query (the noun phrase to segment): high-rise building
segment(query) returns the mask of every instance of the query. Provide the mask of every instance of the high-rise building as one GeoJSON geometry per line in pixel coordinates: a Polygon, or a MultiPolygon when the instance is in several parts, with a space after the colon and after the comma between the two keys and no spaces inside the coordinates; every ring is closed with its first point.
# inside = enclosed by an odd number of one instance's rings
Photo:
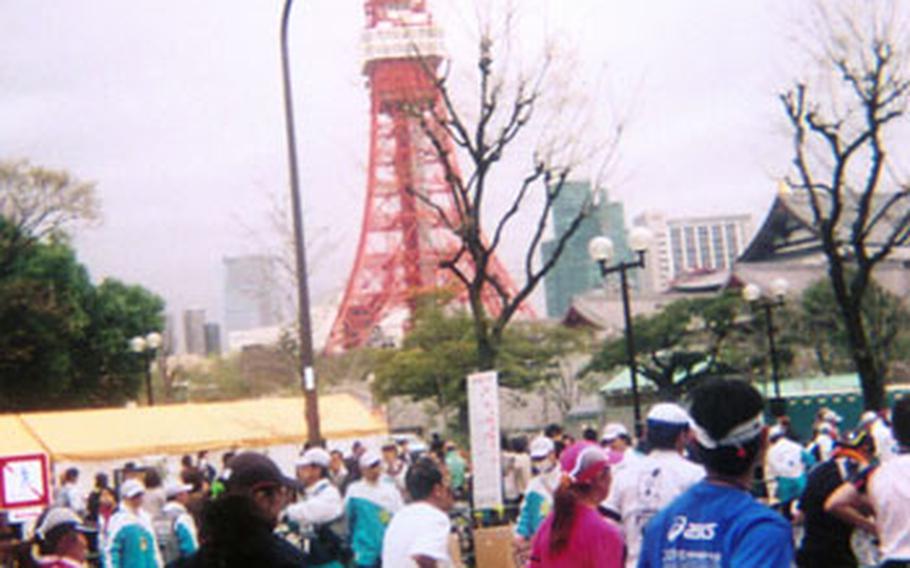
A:
{"type": "Polygon", "coordinates": [[[225,274],[225,327],[228,335],[233,332],[250,330],[278,326],[285,322],[286,312],[279,282],[278,265],[277,260],[274,256],[262,255],[249,255],[224,258],[225,274]]]}
{"type": "Polygon", "coordinates": [[[185,346],[187,354],[206,356],[205,328],[205,310],[200,308],[186,309],[183,313],[185,346]]]}
{"type": "Polygon", "coordinates": [[[213,355],[220,356],[222,352],[220,329],[220,327],[217,323],[209,322],[204,325],[205,347],[205,354],[209,356],[213,355]]]}
{"type": "MultiPolygon", "coordinates": [[[[596,236],[602,235],[610,237],[614,244],[615,260],[632,260],[632,254],[627,243],[623,205],[618,202],[609,202],[606,190],[601,188],[593,189],[590,182],[571,181],[565,183],[559,196],[553,204],[552,219],[555,236],[564,234],[583,205],[590,199],[591,212],[583,221],[575,233],[568,241],[555,265],[545,277],[544,282],[546,297],[547,316],[551,318],[562,318],[569,307],[573,296],[602,285],[603,280],[598,267],[588,254],[588,242],[596,236]]],[[[544,261],[551,258],[557,245],[556,238],[543,243],[541,250],[544,261]]],[[[634,273],[630,273],[630,278],[635,278],[634,273]]]]}
{"type": "Polygon", "coordinates": [[[645,285],[655,291],[668,290],[674,281],[688,276],[729,269],[748,243],[752,230],[751,216],[743,214],[696,217],[668,218],[657,212],[646,212],[635,218],[632,224],[648,228],[652,232],[653,238],[648,251],[648,262],[645,269],[645,285]]]}

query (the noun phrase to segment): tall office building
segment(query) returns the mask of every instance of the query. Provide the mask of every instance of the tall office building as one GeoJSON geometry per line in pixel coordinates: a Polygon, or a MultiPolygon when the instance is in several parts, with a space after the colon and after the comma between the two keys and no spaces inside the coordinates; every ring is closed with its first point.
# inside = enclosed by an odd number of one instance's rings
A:
{"type": "Polygon", "coordinates": [[[245,331],[276,326],[284,323],[288,312],[282,299],[277,259],[273,256],[263,255],[249,255],[224,258],[225,274],[225,326],[227,334],[238,331],[245,331]]]}
{"type": "Polygon", "coordinates": [[[205,354],[209,356],[213,355],[220,356],[222,351],[220,331],[220,327],[217,323],[209,322],[204,325],[205,350],[205,354]]]}
{"type": "MultiPolygon", "coordinates": [[[[573,181],[565,184],[560,195],[554,203],[552,213],[552,221],[555,235],[563,235],[586,200],[591,199],[591,212],[582,222],[576,232],[567,242],[562,254],[544,280],[547,314],[551,318],[562,318],[571,303],[573,296],[602,285],[603,280],[598,267],[588,254],[588,242],[597,235],[604,235],[612,238],[615,249],[615,260],[632,260],[632,254],[627,243],[623,205],[618,202],[609,202],[606,190],[601,188],[593,189],[590,182],[573,181]]],[[[554,239],[543,243],[541,252],[544,261],[551,258],[557,244],[554,239]]]]}
{"type": "Polygon", "coordinates": [[[185,348],[187,354],[206,356],[205,325],[205,310],[200,308],[192,308],[183,311],[185,348]]]}
{"type": "Polygon", "coordinates": [[[693,275],[729,269],[747,245],[753,229],[750,215],[726,215],[699,217],[668,218],[660,212],[646,212],[634,219],[633,225],[646,227],[653,233],[653,239],[647,255],[650,261],[644,272],[646,286],[655,291],[666,291],[678,279],[693,275]]]}

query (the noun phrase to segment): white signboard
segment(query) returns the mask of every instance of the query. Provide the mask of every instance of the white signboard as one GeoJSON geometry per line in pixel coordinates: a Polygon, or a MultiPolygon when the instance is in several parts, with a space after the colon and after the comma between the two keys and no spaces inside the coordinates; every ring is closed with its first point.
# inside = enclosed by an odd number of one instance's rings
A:
{"type": "Polygon", "coordinates": [[[498,377],[495,371],[471,374],[467,377],[470,434],[473,480],[473,503],[475,509],[498,509],[502,507],[502,479],[499,416],[498,377]]]}
{"type": "Polygon", "coordinates": [[[4,509],[37,507],[46,506],[49,501],[48,493],[47,464],[46,456],[39,454],[31,455],[0,457],[0,485],[2,489],[0,493],[0,508],[4,509]]]}

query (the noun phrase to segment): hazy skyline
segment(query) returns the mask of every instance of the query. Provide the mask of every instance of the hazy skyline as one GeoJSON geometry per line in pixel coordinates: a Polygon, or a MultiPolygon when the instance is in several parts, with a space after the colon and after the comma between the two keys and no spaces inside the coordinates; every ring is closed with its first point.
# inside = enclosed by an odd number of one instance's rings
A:
{"type": "MultiPolygon", "coordinates": [[[[0,70],[5,84],[0,99],[0,158],[23,158],[97,182],[104,220],[98,228],[81,230],[74,239],[78,255],[96,280],[109,276],[144,285],[162,295],[175,315],[188,307],[204,307],[210,320],[223,322],[223,256],[272,252],[265,246],[279,242],[268,221],[275,200],[287,197],[287,171],[277,34],[282,2],[121,2],[102,0],[42,3],[8,0],[0,4],[0,70]]],[[[789,86],[802,60],[791,39],[794,8],[784,0],[613,3],[593,0],[527,0],[518,4],[527,29],[541,29],[577,49],[579,85],[590,75],[603,72],[610,99],[602,102],[621,111],[627,128],[617,169],[608,181],[611,198],[625,202],[627,222],[646,209],[677,215],[751,213],[757,226],[774,196],[776,180],[788,167],[789,147],[777,94],[789,86]]],[[[297,0],[291,22],[292,67],[313,303],[324,303],[342,291],[353,259],[363,204],[368,135],[368,96],[361,70],[359,41],[364,19],[362,1],[297,0]]],[[[430,0],[429,5],[444,29],[451,58],[466,66],[471,64],[470,26],[476,17],[455,0],[430,0]]]]}

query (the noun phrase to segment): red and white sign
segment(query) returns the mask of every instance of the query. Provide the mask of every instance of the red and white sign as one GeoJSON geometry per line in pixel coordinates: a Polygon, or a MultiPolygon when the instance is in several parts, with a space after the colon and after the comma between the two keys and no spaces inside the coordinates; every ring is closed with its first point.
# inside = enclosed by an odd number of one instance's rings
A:
{"type": "Polygon", "coordinates": [[[45,507],[50,503],[47,455],[42,454],[25,455],[0,457],[0,509],[5,510],[45,507]]]}
{"type": "Polygon", "coordinates": [[[475,509],[498,509],[502,507],[502,479],[500,447],[498,377],[495,371],[471,374],[467,377],[469,422],[472,461],[473,500],[475,509]]]}

